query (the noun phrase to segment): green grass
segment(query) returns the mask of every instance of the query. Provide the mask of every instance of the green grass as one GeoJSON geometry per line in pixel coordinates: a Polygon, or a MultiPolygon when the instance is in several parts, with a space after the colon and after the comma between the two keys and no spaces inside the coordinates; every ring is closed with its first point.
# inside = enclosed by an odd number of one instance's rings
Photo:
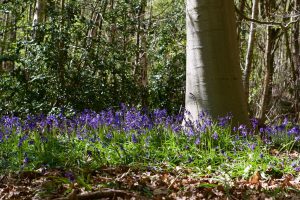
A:
{"type": "Polygon", "coordinates": [[[254,172],[259,171],[263,173],[267,176],[274,176],[275,172],[295,174],[297,173],[292,166],[292,163],[299,163],[299,158],[291,158],[287,153],[286,156],[269,154],[272,148],[277,148],[281,153],[286,152],[290,152],[293,148],[297,148],[299,143],[285,135],[276,138],[276,145],[265,144],[258,136],[237,137],[237,133],[233,134],[229,127],[225,128],[221,128],[217,126],[213,126],[197,136],[189,137],[183,131],[176,133],[166,128],[158,127],[140,134],[135,131],[128,132],[113,130],[105,126],[98,129],[87,131],[88,138],[83,139],[79,139],[75,133],[62,134],[54,128],[49,132],[44,132],[42,138],[40,133],[36,131],[31,131],[24,133],[13,132],[10,137],[4,140],[0,144],[0,157],[1,155],[0,168],[1,172],[17,171],[24,170],[34,170],[44,166],[47,168],[59,168],[69,170],[77,174],[83,171],[91,171],[103,166],[116,166],[120,165],[139,166],[156,169],[166,166],[170,169],[179,166],[192,169],[200,175],[215,174],[222,176],[226,173],[231,179],[238,178],[249,178],[254,172]],[[27,138],[19,145],[20,138],[27,134],[27,138]],[[269,169],[274,169],[274,173],[266,174],[269,169]],[[219,134],[217,139],[212,138],[214,133],[219,134]],[[133,133],[137,138],[136,143],[132,139],[133,133]],[[111,138],[106,137],[107,132],[112,134],[111,138]],[[281,137],[281,144],[277,145],[278,141],[281,137]],[[199,137],[200,141],[196,142],[199,137]]]}

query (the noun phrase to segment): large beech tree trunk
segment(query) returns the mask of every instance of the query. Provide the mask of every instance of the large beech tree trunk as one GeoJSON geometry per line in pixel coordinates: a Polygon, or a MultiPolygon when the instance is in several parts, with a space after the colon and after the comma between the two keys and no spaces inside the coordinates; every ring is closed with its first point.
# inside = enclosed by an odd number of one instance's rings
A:
{"type": "Polygon", "coordinates": [[[230,113],[234,116],[233,121],[234,124],[243,123],[248,123],[247,105],[242,82],[242,75],[239,63],[239,56],[234,9],[234,4],[233,0],[187,0],[186,20],[187,26],[187,50],[186,77],[186,94],[185,103],[186,109],[192,114],[188,118],[192,120],[196,120],[200,111],[207,111],[213,117],[223,116],[230,113]]]}

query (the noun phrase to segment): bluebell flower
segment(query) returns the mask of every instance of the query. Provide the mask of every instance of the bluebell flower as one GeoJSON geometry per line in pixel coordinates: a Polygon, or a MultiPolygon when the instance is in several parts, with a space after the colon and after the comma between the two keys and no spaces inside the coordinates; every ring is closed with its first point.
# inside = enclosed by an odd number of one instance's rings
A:
{"type": "Polygon", "coordinates": [[[218,120],[218,124],[220,127],[224,127],[228,125],[232,117],[230,116],[232,115],[228,115],[224,117],[219,117],[218,120]]]}
{"type": "Polygon", "coordinates": [[[235,132],[239,131],[238,130],[238,128],[237,127],[233,127],[232,131],[235,132]]]}
{"type": "Polygon", "coordinates": [[[248,146],[250,147],[249,148],[253,151],[255,149],[256,145],[257,144],[252,144],[248,146]]]}
{"type": "Polygon", "coordinates": [[[285,117],[283,123],[281,124],[285,126],[288,125],[289,121],[288,123],[288,119],[289,118],[285,117]]]}
{"type": "Polygon", "coordinates": [[[176,124],[172,124],[171,127],[174,132],[177,133],[181,130],[181,126],[176,124]]]}
{"type": "Polygon", "coordinates": [[[92,155],[92,151],[88,150],[87,149],[87,154],[90,158],[92,155]]]}
{"type": "Polygon", "coordinates": [[[255,130],[257,126],[258,128],[258,124],[259,122],[257,118],[254,118],[250,119],[253,129],[254,128],[255,130]]]}
{"type": "Polygon", "coordinates": [[[293,169],[297,172],[300,172],[300,166],[298,166],[293,169]]]}
{"type": "Polygon", "coordinates": [[[283,124],[280,125],[275,127],[275,128],[277,132],[281,132],[285,130],[286,126],[283,124]]]}
{"type": "Polygon", "coordinates": [[[261,159],[265,156],[264,155],[263,153],[260,153],[260,157],[261,159]]]}
{"type": "Polygon", "coordinates": [[[220,150],[222,151],[220,151],[222,155],[226,156],[227,155],[225,151],[222,149],[220,150]]]}
{"type": "Polygon", "coordinates": [[[264,133],[264,128],[261,127],[259,130],[260,133],[264,133]]]}
{"type": "Polygon", "coordinates": [[[19,139],[18,146],[20,148],[25,140],[28,138],[28,135],[25,135],[23,136],[19,139]]]}
{"type": "Polygon", "coordinates": [[[29,162],[29,157],[28,159],[27,153],[24,153],[23,165],[27,165],[29,162]]]}
{"type": "Polygon", "coordinates": [[[200,138],[198,136],[195,141],[195,144],[198,145],[200,144],[200,138]]]}
{"type": "Polygon", "coordinates": [[[132,134],[132,141],[133,143],[137,143],[138,141],[138,140],[135,134],[132,134]]]}
{"type": "Polygon", "coordinates": [[[201,111],[200,113],[199,111],[198,118],[200,120],[202,120],[206,118],[207,117],[207,113],[205,111],[201,111]]]}
{"type": "Polygon", "coordinates": [[[291,164],[291,167],[295,168],[297,166],[297,162],[295,161],[294,160],[291,164]]]}
{"type": "Polygon", "coordinates": [[[300,130],[298,126],[295,126],[289,130],[288,133],[290,135],[295,134],[296,135],[300,134],[300,130]]]}
{"type": "Polygon", "coordinates": [[[268,134],[269,135],[274,134],[275,133],[273,128],[271,126],[267,126],[266,128],[265,126],[264,132],[268,134]]]}
{"type": "Polygon", "coordinates": [[[205,119],[204,122],[204,124],[208,127],[210,127],[212,124],[212,120],[208,118],[209,119],[205,119]]]}
{"type": "Polygon", "coordinates": [[[248,133],[248,131],[246,125],[240,125],[238,128],[238,129],[242,136],[246,137],[248,133]]]}
{"type": "Polygon", "coordinates": [[[214,132],[214,134],[212,136],[213,139],[216,140],[218,139],[218,135],[217,132],[214,132]]]}
{"type": "Polygon", "coordinates": [[[191,128],[190,128],[187,133],[187,134],[189,137],[195,135],[194,132],[195,131],[191,128]]]}
{"type": "Polygon", "coordinates": [[[106,138],[111,140],[113,137],[112,133],[108,133],[107,135],[106,133],[106,138]]]}
{"type": "Polygon", "coordinates": [[[75,181],[75,177],[73,173],[71,172],[66,172],[65,175],[65,177],[69,179],[70,182],[74,182],[75,181]]]}

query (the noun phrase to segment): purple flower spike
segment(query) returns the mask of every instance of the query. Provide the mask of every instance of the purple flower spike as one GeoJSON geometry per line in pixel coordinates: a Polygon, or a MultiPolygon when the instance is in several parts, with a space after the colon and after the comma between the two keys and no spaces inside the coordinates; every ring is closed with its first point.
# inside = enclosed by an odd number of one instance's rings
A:
{"type": "Polygon", "coordinates": [[[195,142],[196,145],[199,145],[200,143],[200,138],[198,137],[195,142]]]}
{"type": "Polygon", "coordinates": [[[295,126],[287,132],[289,133],[287,134],[292,135],[292,134],[299,135],[300,134],[300,130],[298,126],[295,126]]]}
{"type": "Polygon", "coordinates": [[[133,143],[137,143],[138,141],[138,140],[135,134],[132,134],[132,141],[133,143]]]}
{"type": "Polygon", "coordinates": [[[258,123],[259,123],[258,119],[254,118],[253,118],[250,120],[253,128],[256,129],[254,128],[258,127],[258,123]]]}
{"type": "Polygon", "coordinates": [[[296,167],[293,169],[297,172],[300,172],[300,166],[296,167]]]}
{"type": "Polygon", "coordinates": [[[218,139],[218,135],[217,132],[214,132],[214,134],[212,136],[213,139],[216,140],[218,139]]]}
{"type": "Polygon", "coordinates": [[[26,165],[29,163],[29,158],[27,156],[27,154],[23,160],[23,164],[26,165]]]}
{"type": "Polygon", "coordinates": [[[74,182],[75,181],[75,177],[73,173],[71,172],[66,172],[65,175],[65,177],[69,179],[70,182],[74,182]]]}
{"type": "Polygon", "coordinates": [[[114,137],[113,136],[111,133],[107,133],[109,134],[106,134],[106,138],[110,140],[114,137]]]}
{"type": "Polygon", "coordinates": [[[252,144],[248,146],[250,147],[249,148],[253,151],[255,149],[256,145],[257,144],[252,144]]]}
{"type": "Polygon", "coordinates": [[[260,153],[260,158],[262,159],[264,157],[263,153],[260,153]]]}

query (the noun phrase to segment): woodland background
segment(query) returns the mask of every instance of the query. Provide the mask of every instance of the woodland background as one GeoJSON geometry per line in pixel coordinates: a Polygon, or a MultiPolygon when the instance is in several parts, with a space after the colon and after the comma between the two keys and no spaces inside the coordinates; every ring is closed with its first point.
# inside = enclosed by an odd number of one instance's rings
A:
{"type": "MultiPolygon", "coordinates": [[[[56,113],[63,109],[66,114],[88,108],[97,111],[110,107],[118,107],[121,102],[132,106],[152,108],[165,108],[170,113],[178,113],[184,105],[186,29],[185,24],[185,0],[37,0],[2,0],[0,4],[0,107],[0,115],[8,114],[23,115],[31,113],[56,113]]],[[[269,120],[286,115],[296,117],[299,112],[300,68],[299,28],[300,0],[275,0],[257,1],[242,0],[235,2],[237,29],[240,48],[241,67],[244,75],[244,85],[248,94],[249,112],[251,116],[269,120]]]]}

